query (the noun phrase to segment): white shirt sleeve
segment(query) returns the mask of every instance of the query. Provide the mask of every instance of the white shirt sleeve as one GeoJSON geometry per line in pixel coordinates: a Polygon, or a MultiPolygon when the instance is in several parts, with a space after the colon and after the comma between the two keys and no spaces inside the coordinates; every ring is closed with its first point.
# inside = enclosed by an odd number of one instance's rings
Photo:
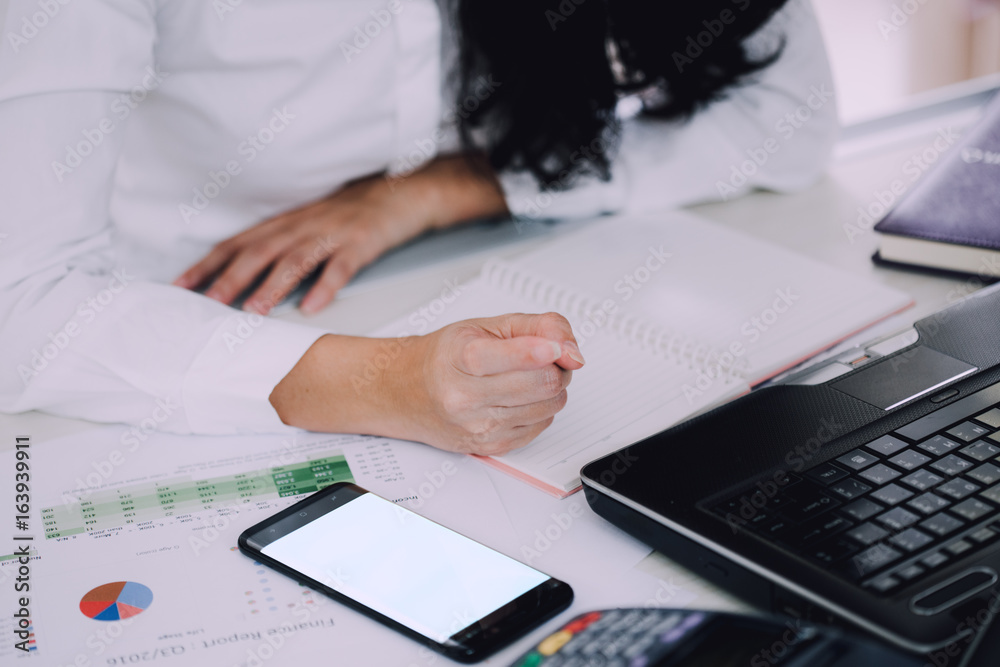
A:
{"type": "Polygon", "coordinates": [[[624,121],[619,146],[612,163],[612,179],[605,183],[589,176],[568,190],[543,190],[527,172],[502,173],[499,178],[514,217],[540,218],[583,217],[604,213],[649,211],[735,197],[755,188],[790,191],[808,186],[822,176],[836,137],[838,122],[830,70],[816,18],[809,0],[792,0],[748,42],[751,55],[771,53],[784,39],[784,48],[778,61],[753,76],[747,84],[727,90],[725,98],[709,105],[686,122],[670,122],[637,116],[624,121]]]}
{"type": "Polygon", "coordinates": [[[244,314],[186,290],[137,280],[115,261],[109,207],[115,168],[127,127],[112,111],[134,88],[155,86],[156,4],[153,0],[89,0],[85,3],[38,3],[34,0],[11,0],[0,55],[0,127],[4,128],[4,148],[0,153],[0,181],[3,191],[0,228],[0,411],[17,412],[36,409],[64,416],[136,424],[171,432],[215,434],[288,431],[267,400],[271,390],[324,331],[244,314]],[[33,18],[44,4],[54,9],[47,20],[33,18]]]}

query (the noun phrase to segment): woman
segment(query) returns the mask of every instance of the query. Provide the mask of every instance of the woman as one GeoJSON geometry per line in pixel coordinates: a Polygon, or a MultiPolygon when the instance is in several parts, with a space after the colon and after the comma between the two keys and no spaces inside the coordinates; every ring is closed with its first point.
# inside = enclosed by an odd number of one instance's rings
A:
{"type": "Polygon", "coordinates": [[[384,347],[378,340],[327,335],[320,329],[267,319],[248,327],[247,316],[225,306],[259,276],[265,277],[245,308],[264,314],[320,261],[321,277],[300,305],[307,314],[322,309],[359,269],[388,249],[423,232],[481,217],[515,215],[575,216],[657,208],[715,198],[758,187],[790,190],[817,177],[832,141],[833,102],[812,102],[830,81],[812,10],[805,1],[723,0],[671,7],[661,20],[648,2],[459,2],[453,12],[428,0],[105,0],[68,4],[10,0],[0,69],[0,125],[7,135],[0,162],[8,216],[0,246],[0,340],[9,372],[0,379],[0,409],[11,412],[33,409],[92,420],[137,423],[156,412],[161,430],[186,433],[276,432],[291,426],[331,432],[362,432],[414,439],[447,449],[494,454],[527,444],[564,404],[571,372],[584,364],[568,324],[559,316],[512,315],[451,325],[429,335],[400,341],[397,360],[363,392],[350,383],[384,347]],[[738,167],[764,145],[769,147],[749,175],[738,167]],[[808,99],[812,117],[793,124],[808,99]],[[204,285],[208,298],[188,290],[204,285]]]}

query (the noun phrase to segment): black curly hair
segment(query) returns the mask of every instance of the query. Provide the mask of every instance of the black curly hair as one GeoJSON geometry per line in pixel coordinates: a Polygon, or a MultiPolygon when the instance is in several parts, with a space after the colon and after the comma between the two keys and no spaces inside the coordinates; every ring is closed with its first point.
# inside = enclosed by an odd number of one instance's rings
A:
{"type": "Polygon", "coordinates": [[[750,55],[744,47],[747,38],[767,22],[788,0],[542,0],[454,0],[452,8],[459,35],[459,100],[469,99],[482,85],[480,77],[490,77],[499,84],[475,110],[463,115],[459,125],[466,149],[485,151],[493,169],[528,170],[544,187],[566,188],[577,174],[592,173],[605,180],[610,176],[611,150],[587,151],[581,158],[581,148],[596,145],[613,147],[619,129],[616,108],[622,96],[637,95],[642,101],[641,114],[668,120],[688,118],[701,107],[723,96],[725,91],[773,62],[782,51],[780,42],[771,53],[750,55]]]}

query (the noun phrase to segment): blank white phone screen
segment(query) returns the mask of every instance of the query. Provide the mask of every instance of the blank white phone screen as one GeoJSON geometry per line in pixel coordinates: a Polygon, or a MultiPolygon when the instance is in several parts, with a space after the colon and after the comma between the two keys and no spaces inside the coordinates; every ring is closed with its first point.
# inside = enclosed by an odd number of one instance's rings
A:
{"type": "Polygon", "coordinates": [[[549,577],[523,564],[370,493],[366,493],[264,547],[262,552],[319,582],[440,643],[495,610],[546,581],[549,577]]]}

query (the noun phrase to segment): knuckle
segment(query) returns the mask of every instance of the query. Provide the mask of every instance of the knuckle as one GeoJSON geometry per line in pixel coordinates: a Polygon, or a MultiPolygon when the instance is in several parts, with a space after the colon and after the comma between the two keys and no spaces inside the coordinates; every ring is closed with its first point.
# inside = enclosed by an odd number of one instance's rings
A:
{"type": "Polygon", "coordinates": [[[468,397],[464,392],[453,389],[450,389],[445,391],[441,398],[441,406],[447,415],[454,417],[460,417],[466,413],[471,409],[471,402],[468,397]]]}
{"type": "Polygon", "coordinates": [[[563,329],[569,330],[571,327],[567,319],[561,314],[554,312],[548,312],[542,315],[543,321],[547,324],[563,329]]]}

